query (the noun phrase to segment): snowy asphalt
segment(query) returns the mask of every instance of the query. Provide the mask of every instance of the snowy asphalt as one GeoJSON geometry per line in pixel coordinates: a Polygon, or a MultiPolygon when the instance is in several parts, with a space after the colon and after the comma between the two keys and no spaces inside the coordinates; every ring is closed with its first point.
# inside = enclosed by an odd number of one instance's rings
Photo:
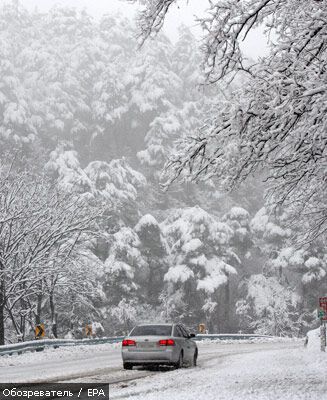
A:
{"type": "Polygon", "coordinates": [[[319,400],[326,399],[327,387],[326,375],[327,365],[327,358],[325,353],[321,354],[319,350],[312,352],[304,348],[302,343],[292,343],[234,344],[229,347],[217,345],[213,350],[205,349],[198,368],[186,369],[179,371],[173,371],[128,383],[112,385],[110,389],[110,400],[122,399],[141,400],[196,400],[200,399],[209,400],[319,400]]]}
{"type": "Polygon", "coordinates": [[[291,342],[241,343],[224,344],[220,343],[199,343],[199,367],[174,370],[165,367],[158,371],[150,371],[139,369],[128,371],[123,371],[119,345],[106,345],[92,346],[81,348],[49,350],[39,353],[32,353],[19,356],[0,357],[0,376],[2,382],[40,382],[45,381],[110,383],[110,399],[156,400],[173,399],[193,400],[201,398],[208,400],[228,400],[249,399],[254,400],[323,399],[327,392],[326,370],[327,366],[327,357],[316,349],[313,351],[303,348],[303,342],[291,342]]]}
{"type": "MultiPolygon", "coordinates": [[[[123,371],[122,364],[120,344],[105,344],[103,345],[74,347],[70,347],[57,349],[48,349],[42,352],[26,353],[22,355],[6,356],[0,357],[0,381],[5,383],[14,382],[29,383],[71,380],[75,382],[83,381],[92,382],[93,380],[104,382],[113,382],[124,379],[137,378],[153,374],[153,372],[140,369],[135,369],[131,371],[123,371]]],[[[199,366],[203,362],[209,361],[210,359],[227,355],[259,350],[267,348],[279,348],[282,346],[290,346],[290,343],[242,343],[238,342],[237,344],[213,343],[199,343],[199,366]]]]}

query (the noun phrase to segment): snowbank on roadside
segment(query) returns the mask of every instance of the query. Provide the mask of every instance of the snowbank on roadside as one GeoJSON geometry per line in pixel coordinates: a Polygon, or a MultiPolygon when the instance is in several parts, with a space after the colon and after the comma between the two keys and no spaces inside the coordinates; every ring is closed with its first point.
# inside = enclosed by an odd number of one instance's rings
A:
{"type": "Polygon", "coordinates": [[[317,351],[321,351],[320,348],[320,328],[317,328],[317,329],[309,331],[307,334],[308,341],[307,346],[308,350],[315,352],[317,351]]]}
{"type": "Polygon", "coordinates": [[[229,344],[246,343],[250,344],[251,343],[268,343],[289,342],[295,342],[299,341],[304,343],[304,339],[300,338],[282,337],[275,337],[271,336],[273,337],[249,337],[249,339],[205,339],[200,341],[196,341],[197,345],[206,344],[206,345],[211,343],[216,344],[229,344]]]}
{"type": "Polygon", "coordinates": [[[112,349],[119,348],[121,345],[121,343],[108,343],[106,344],[86,345],[70,346],[64,347],[60,347],[56,349],[52,348],[47,348],[40,352],[27,352],[22,354],[6,355],[0,356],[0,367],[16,365],[25,365],[30,364],[33,360],[38,363],[44,360],[50,361],[51,360],[59,360],[65,358],[72,358],[76,355],[80,354],[93,356],[98,353],[101,353],[107,350],[112,349]]]}

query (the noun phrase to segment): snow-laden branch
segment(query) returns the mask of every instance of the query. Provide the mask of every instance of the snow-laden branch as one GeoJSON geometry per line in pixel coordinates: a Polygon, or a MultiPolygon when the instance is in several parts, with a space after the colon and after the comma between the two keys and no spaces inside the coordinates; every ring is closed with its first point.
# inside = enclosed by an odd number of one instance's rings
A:
{"type": "MultiPolygon", "coordinates": [[[[291,0],[211,0],[207,13],[200,21],[205,35],[203,44],[204,68],[208,83],[226,82],[238,74],[242,83],[221,106],[210,123],[206,124],[199,132],[181,140],[177,151],[166,165],[165,178],[168,185],[177,179],[205,180],[217,178],[217,185],[230,191],[255,172],[266,170],[270,191],[270,202],[276,205],[287,205],[294,213],[295,218],[301,215],[306,219],[305,230],[316,237],[325,232],[327,208],[324,200],[326,193],[327,128],[326,123],[327,99],[326,89],[327,75],[326,61],[327,55],[327,3],[323,1],[291,0]],[[266,33],[273,32],[274,40],[270,54],[254,64],[245,58],[240,45],[249,32],[261,25],[265,27],[266,33]]],[[[142,31],[145,38],[162,27],[164,17],[173,2],[158,1],[144,1],[145,7],[141,15],[145,27],[142,31]]]]}
{"type": "MultiPolygon", "coordinates": [[[[25,173],[15,172],[10,177],[0,174],[0,233],[0,308],[7,310],[13,321],[15,309],[19,303],[21,311],[25,306],[27,302],[32,303],[31,299],[35,296],[42,298],[45,292],[42,288],[44,282],[56,273],[63,274],[63,267],[68,278],[70,265],[69,261],[73,255],[73,250],[80,242],[82,233],[94,229],[96,220],[102,212],[100,208],[95,210],[90,207],[84,198],[79,198],[73,193],[60,192],[45,179],[41,177],[35,177],[25,173]]],[[[0,322],[0,338],[3,342],[3,329],[4,315],[2,310],[2,318],[0,322]]],[[[73,279],[70,288],[77,281],[73,279]]]]}

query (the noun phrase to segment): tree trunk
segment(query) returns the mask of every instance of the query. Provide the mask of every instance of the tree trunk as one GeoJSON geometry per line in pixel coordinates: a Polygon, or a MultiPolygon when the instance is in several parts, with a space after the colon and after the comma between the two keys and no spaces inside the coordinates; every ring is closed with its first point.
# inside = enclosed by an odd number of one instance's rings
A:
{"type": "Polygon", "coordinates": [[[4,305],[2,302],[2,297],[3,297],[0,293],[0,345],[4,345],[5,343],[5,338],[4,321],[4,305]]]}
{"type": "Polygon", "coordinates": [[[5,336],[4,317],[5,297],[5,292],[4,271],[4,266],[2,262],[0,260],[0,345],[4,345],[5,343],[5,336]]]}
{"type": "Polygon", "coordinates": [[[41,323],[41,319],[42,303],[42,298],[43,298],[42,294],[38,294],[37,297],[37,312],[35,317],[35,321],[36,325],[39,325],[41,323]]]}
{"type": "MultiPolygon", "coordinates": [[[[26,303],[24,298],[22,298],[21,301],[21,310],[20,329],[20,334],[18,337],[21,341],[25,341],[26,325],[26,310],[25,312],[26,307],[26,303]]],[[[25,283],[22,284],[22,289],[25,293],[26,287],[25,283]]]]}
{"type": "Polygon", "coordinates": [[[149,273],[147,285],[148,291],[148,297],[147,297],[151,303],[155,297],[156,292],[155,289],[156,289],[153,284],[153,272],[151,268],[151,264],[150,257],[147,257],[148,265],[149,269],[149,273]]]}
{"type": "Polygon", "coordinates": [[[7,307],[7,311],[9,315],[12,322],[12,323],[17,335],[19,335],[21,332],[19,326],[18,326],[13,314],[9,307],[7,307]]]}
{"type": "Polygon", "coordinates": [[[55,338],[57,338],[58,337],[57,332],[57,314],[55,313],[55,309],[54,296],[52,292],[51,291],[49,298],[50,306],[51,320],[52,328],[52,333],[55,338]]]}
{"type": "MultiPolygon", "coordinates": [[[[302,281],[302,298],[300,304],[300,311],[303,316],[305,314],[306,304],[306,300],[307,294],[306,290],[306,286],[302,281]]],[[[302,317],[300,320],[301,321],[299,327],[299,335],[303,335],[305,330],[305,326],[304,325],[302,317]]]]}
{"type": "Polygon", "coordinates": [[[228,279],[227,283],[225,287],[225,301],[224,318],[224,322],[225,330],[226,334],[229,330],[230,332],[230,287],[229,274],[227,274],[227,279],[228,279]]]}
{"type": "Polygon", "coordinates": [[[58,338],[58,333],[57,326],[58,326],[57,324],[58,316],[56,312],[54,318],[55,318],[53,323],[52,326],[52,331],[54,338],[58,338]]]}
{"type": "Polygon", "coordinates": [[[26,322],[26,316],[25,314],[21,316],[21,327],[20,331],[21,331],[20,337],[21,335],[21,340],[24,341],[25,341],[25,336],[26,328],[25,330],[26,322]]]}

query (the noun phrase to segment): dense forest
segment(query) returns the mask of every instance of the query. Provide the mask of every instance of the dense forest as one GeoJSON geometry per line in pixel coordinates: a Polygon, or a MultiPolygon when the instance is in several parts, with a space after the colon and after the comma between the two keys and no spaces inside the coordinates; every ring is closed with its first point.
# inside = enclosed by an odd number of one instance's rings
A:
{"type": "Polygon", "coordinates": [[[197,41],[187,27],[180,26],[178,40],[174,44],[163,34],[138,46],[136,25],[119,15],[106,15],[98,22],[85,13],[67,8],[54,8],[49,13],[30,12],[15,2],[1,9],[0,20],[0,344],[33,338],[35,323],[44,322],[48,336],[82,337],[85,324],[93,323],[95,335],[125,334],[136,322],[178,320],[196,331],[199,323],[205,323],[209,332],[256,332],[275,335],[302,335],[317,323],[316,309],[317,297],[327,292],[325,237],[319,237],[300,246],[294,238],[301,222],[294,220],[286,207],[273,207],[265,199],[265,170],[258,171],[236,190],[227,193],[217,186],[214,178],[201,182],[174,182],[168,188],[161,185],[163,167],[175,149],[177,140],[202,129],[214,111],[225,109],[225,94],[214,85],[202,87],[201,56],[197,41]]]}

